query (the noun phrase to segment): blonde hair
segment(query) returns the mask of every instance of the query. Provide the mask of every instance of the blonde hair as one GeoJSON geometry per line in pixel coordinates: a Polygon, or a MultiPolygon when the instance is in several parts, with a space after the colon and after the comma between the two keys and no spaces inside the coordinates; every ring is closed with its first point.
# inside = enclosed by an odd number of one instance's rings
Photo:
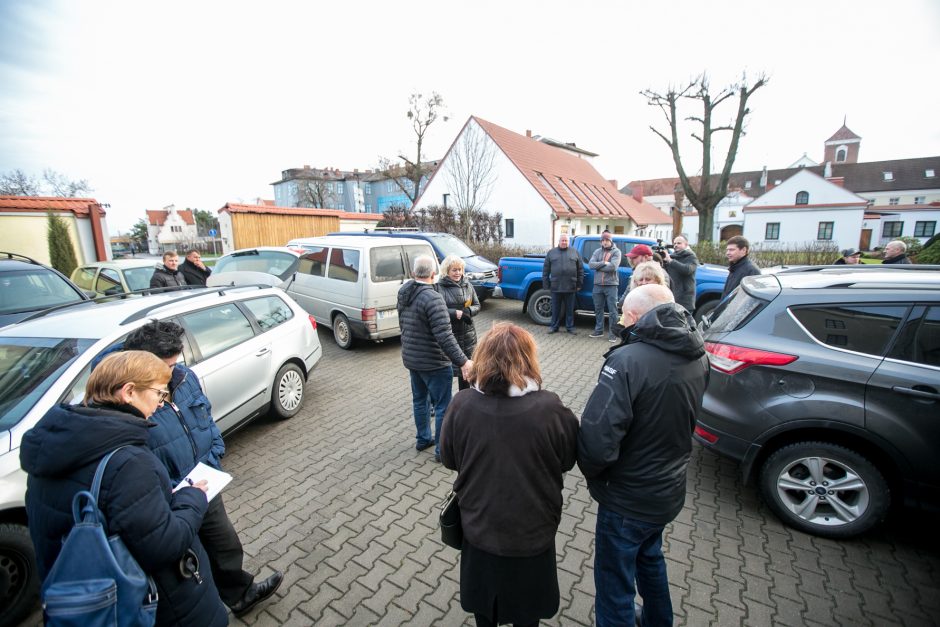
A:
{"type": "Polygon", "coordinates": [[[458,256],[454,254],[450,254],[445,257],[441,263],[441,275],[447,275],[453,265],[460,265],[461,270],[465,269],[465,262],[458,256]]]}
{"type": "Polygon", "coordinates": [[[124,402],[118,393],[125,384],[132,383],[140,387],[165,387],[170,381],[172,370],[166,363],[154,354],[144,351],[125,351],[108,355],[94,369],[86,384],[84,404],[120,404],[124,402]]]}
{"type": "Polygon", "coordinates": [[[668,278],[661,265],[654,261],[648,261],[637,265],[633,271],[630,282],[630,288],[631,290],[638,286],[637,281],[641,279],[650,280],[656,284],[668,287],[669,283],[668,278]]]}
{"type": "Polygon", "coordinates": [[[471,379],[481,391],[488,393],[506,393],[512,384],[523,390],[529,385],[527,379],[532,379],[540,388],[542,381],[537,355],[537,345],[531,333],[521,327],[508,322],[498,322],[483,337],[474,350],[473,371],[471,379]]]}

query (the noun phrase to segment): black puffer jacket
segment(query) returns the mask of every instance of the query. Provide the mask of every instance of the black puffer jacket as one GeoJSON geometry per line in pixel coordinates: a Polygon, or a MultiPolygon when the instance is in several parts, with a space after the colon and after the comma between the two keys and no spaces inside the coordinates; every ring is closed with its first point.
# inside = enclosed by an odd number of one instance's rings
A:
{"type": "Polygon", "coordinates": [[[153,288],[179,287],[187,285],[186,279],[183,274],[179,269],[175,271],[171,271],[161,264],[155,270],[150,281],[150,287],[153,288]]]}
{"type": "Polygon", "coordinates": [[[444,300],[432,285],[410,279],[399,289],[397,305],[402,336],[401,342],[403,363],[408,370],[425,371],[438,370],[452,365],[463,366],[469,358],[461,351],[452,331],[444,300]]]}
{"type": "Polygon", "coordinates": [[[721,296],[722,300],[736,288],[737,288],[744,277],[760,275],[761,271],[751,260],[748,255],[729,265],[729,272],[724,289],[721,296]]]}
{"type": "Polygon", "coordinates": [[[461,349],[465,355],[471,358],[477,342],[477,337],[472,318],[479,312],[481,307],[475,289],[466,276],[462,276],[459,284],[446,275],[434,286],[444,299],[448,312],[453,333],[461,349]],[[456,314],[457,310],[461,311],[461,318],[457,318],[456,314]]]}
{"type": "Polygon", "coordinates": [[[159,589],[157,625],[215,626],[228,624],[227,614],[214,583],[208,558],[197,536],[207,505],[205,493],[189,487],[172,494],[167,471],[146,446],[149,424],[132,407],[100,408],[61,405],[52,408],[23,438],[20,451],[21,466],[28,473],[26,503],[30,534],[36,550],[40,578],[44,579],[59,553],[63,540],[73,525],[71,503],[75,492],[89,489],[98,463],[104,455],[120,446],[127,446],[112,457],[104,474],[99,495],[99,506],[108,524],[109,532],[120,536],[143,570],[153,577],[159,589]],[[202,582],[179,575],[179,560],[191,548],[199,560],[202,582]]]}
{"type": "Polygon", "coordinates": [[[674,302],[655,308],[640,318],[630,332],[628,343],[611,351],[605,362],[582,416],[578,447],[578,462],[593,498],[621,515],[655,524],[665,524],[674,519],[684,504],[686,489],[686,472],[692,448],[692,433],[708,378],[708,363],[701,334],[697,331],[691,314],[674,302]]]}
{"type": "Polygon", "coordinates": [[[207,280],[212,273],[210,268],[201,269],[193,263],[186,259],[179,266],[179,271],[183,276],[187,285],[206,285],[207,280]]]}

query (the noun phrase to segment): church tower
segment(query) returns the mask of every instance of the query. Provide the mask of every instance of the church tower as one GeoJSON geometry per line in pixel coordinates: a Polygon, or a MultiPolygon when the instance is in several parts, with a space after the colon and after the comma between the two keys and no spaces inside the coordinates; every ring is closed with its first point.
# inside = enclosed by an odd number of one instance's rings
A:
{"type": "Polygon", "coordinates": [[[825,142],[823,162],[828,162],[836,164],[845,163],[858,163],[858,158],[861,138],[849,129],[845,124],[831,137],[825,142]]]}

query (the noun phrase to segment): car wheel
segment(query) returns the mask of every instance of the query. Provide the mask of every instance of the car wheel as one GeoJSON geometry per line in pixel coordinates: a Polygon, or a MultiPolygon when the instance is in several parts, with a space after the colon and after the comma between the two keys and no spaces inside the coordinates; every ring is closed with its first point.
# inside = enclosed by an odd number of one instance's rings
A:
{"type": "Polygon", "coordinates": [[[720,301],[721,300],[716,298],[708,301],[696,308],[694,315],[695,322],[698,323],[704,318],[712,313],[717,307],[720,301]]]}
{"type": "Polygon", "coordinates": [[[775,514],[787,524],[802,531],[823,537],[842,538],[858,535],[870,529],[883,519],[890,504],[890,492],[887,482],[872,463],[850,449],[822,442],[803,442],[784,447],[772,454],[763,465],[760,478],[760,486],[763,497],[775,514]]]}
{"type": "Polygon", "coordinates": [[[13,524],[0,524],[0,625],[15,625],[21,623],[36,606],[39,589],[39,581],[33,546],[26,526],[13,524]]]}
{"type": "Polygon", "coordinates": [[[275,378],[272,393],[272,406],[273,414],[276,418],[283,419],[291,418],[299,411],[303,404],[305,382],[302,370],[296,364],[288,363],[281,367],[275,378]]]}
{"type": "Polygon", "coordinates": [[[344,314],[338,313],[335,317],[332,324],[334,337],[336,343],[341,349],[348,350],[352,348],[354,340],[348,319],[344,314]]]}
{"type": "Polygon", "coordinates": [[[528,302],[527,310],[532,320],[536,323],[542,325],[549,325],[551,321],[552,303],[551,291],[544,289],[540,289],[533,293],[528,302]]]}

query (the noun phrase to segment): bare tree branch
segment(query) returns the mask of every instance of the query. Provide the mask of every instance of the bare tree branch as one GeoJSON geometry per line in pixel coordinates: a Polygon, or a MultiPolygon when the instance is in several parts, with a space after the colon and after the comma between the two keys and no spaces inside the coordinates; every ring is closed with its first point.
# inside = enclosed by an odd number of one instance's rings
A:
{"type": "Polygon", "coordinates": [[[428,96],[424,96],[419,93],[413,93],[409,98],[409,109],[406,114],[407,118],[412,121],[412,127],[416,137],[416,156],[413,161],[401,155],[398,156],[404,163],[404,167],[399,167],[389,159],[384,157],[379,160],[384,175],[395,183],[409,200],[412,207],[421,194],[423,183],[431,169],[422,159],[422,152],[425,136],[432,125],[439,119],[448,120],[442,111],[444,104],[443,98],[435,92],[428,96]]]}

